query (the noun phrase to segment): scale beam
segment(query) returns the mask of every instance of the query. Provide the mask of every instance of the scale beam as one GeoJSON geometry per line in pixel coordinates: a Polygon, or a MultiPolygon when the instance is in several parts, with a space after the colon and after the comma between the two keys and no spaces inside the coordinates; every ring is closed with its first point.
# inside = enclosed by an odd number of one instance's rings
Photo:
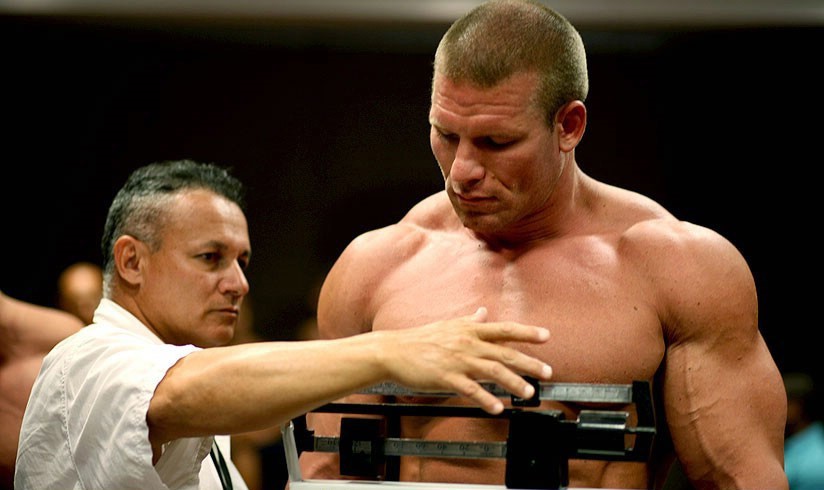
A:
{"type": "MultiPolygon", "coordinates": [[[[645,461],[649,458],[655,433],[655,418],[649,383],[637,381],[630,385],[538,383],[531,379],[536,388],[536,395],[527,401],[513,397],[512,407],[494,415],[472,406],[434,405],[407,403],[331,403],[318,408],[315,412],[384,416],[384,418],[341,417],[340,437],[317,436],[305,426],[305,418],[299,418],[284,427],[284,440],[291,481],[301,481],[297,458],[301,451],[335,452],[340,455],[341,475],[370,478],[385,481],[387,464],[401,456],[448,458],[500,458],[506,460],[506,488],[555,490],[565,488],[568,483],[568,459],[589,459],[619,461],[645,461]],[[487,418],[508,419],[509,432],[506,441],[462,441],[409,439],[387,435],[386,420],[395,420],[405,416],[487,418]],[[623,410],[580,410],[577,420],[565,420],[564,411],[536,409],[543,400],[631,405],[635,406],[636,424],[629,427],[630,413],[623,410]]],[[[361,392],[393,396],[457,396],[445,393],[416,393],[396,385],[382,384],[361,392]]]]}
{"type": "MultiPolygon", "coordinates": [[[[536,391],[540,400],[547,401],[597,403],[632,403],[632,386],[619,384],[554,383],[538,383],[536,391]]],[[[457,393],[447,392],[417,392],[402,386],[392,383],[381,383],[360,391],[359,394],[371,394],[389,396],[449,397],[457,397],[457,393]]],[[[510,397],[510,393],[496,384],[490,383],[481,383],[482,388],[499,397],[510,397]]]]}

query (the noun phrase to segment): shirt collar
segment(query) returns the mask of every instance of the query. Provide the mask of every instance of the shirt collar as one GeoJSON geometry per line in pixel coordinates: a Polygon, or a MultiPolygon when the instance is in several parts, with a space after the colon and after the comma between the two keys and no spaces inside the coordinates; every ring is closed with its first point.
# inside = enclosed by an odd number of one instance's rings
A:
{"type": "Polygon", "coordinates": [[[157,344],[164,344],[164,342],[151,330],[131,313],[116,302],[103,298],[94,313],[93,323],[98,324],[108,324],[131,332],[141,336],[157,344]]]}

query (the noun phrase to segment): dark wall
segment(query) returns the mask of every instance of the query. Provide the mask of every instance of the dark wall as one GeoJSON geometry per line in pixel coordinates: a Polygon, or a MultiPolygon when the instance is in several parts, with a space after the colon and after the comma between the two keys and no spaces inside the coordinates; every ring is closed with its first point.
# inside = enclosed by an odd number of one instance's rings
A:
{"type": "MultiPolygon", "coordinates": [[[[357,26],[126,24],[0,17],[2,156],[0,203],[3,208],[1,289],[15,298],[51,305],[57,276],[63,267],[78,260],[100,261],[98,243],[108,203],[131,170],[147,162],[187,157],[232,166],[249,187],[249,217],[254,251],[250,276],[257,316],[267,336],[285,339],[293,325],[284,323],[285,312],[301,302],[349,240],[360,232],[396,221],[415,201],[443,187],[438,170],[429,150],[427,118],[431,56],[445,26],[357,26]]],[[[735,243],[751,264],[759,291],[762,330],[781,369],[812,368],[820,350],[808,339],[819,327],[809,308],[817,291],[813,174],[820,160],[822,81],[818,51],[824,38],[822,28],[710,30],[581,30],[588,47],[591,76],[590,123],[577,157],[583,169],[596,178],[652,196],[681,218],[716,229],[735,243]]]]}

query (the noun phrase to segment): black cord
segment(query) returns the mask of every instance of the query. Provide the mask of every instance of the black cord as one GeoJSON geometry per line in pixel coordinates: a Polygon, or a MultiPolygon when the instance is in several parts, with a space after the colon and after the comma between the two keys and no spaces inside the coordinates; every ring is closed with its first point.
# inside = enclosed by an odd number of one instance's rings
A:
{"type": "Polygon", "coordinates": [[[217,470],[223,490],[233,490],[233,486],[227,464],[216,442],[214,442],[210,453],[211,458],[217,470]]]}

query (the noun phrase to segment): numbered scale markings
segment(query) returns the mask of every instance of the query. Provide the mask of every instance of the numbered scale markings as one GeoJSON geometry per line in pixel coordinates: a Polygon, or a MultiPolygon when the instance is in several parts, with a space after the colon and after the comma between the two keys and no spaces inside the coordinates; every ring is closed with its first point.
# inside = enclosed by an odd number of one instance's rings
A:
{"type": "MultiPolygon", "coordinates": [[[[506,444],[502,442],[469,442],[447,441],[431,441],[396,438],[387,438],[382,440],[383,446],[381,453],[387,456],[449,457],[454,458],[506,458],[506,444]]],[[[329,437],[315,436],[315,452],[339,452],[340,439],[336,437],[329,437]]],[[[352,454],[371,454],[373,449],[371,441],[352,441],[352,454]]]]}

